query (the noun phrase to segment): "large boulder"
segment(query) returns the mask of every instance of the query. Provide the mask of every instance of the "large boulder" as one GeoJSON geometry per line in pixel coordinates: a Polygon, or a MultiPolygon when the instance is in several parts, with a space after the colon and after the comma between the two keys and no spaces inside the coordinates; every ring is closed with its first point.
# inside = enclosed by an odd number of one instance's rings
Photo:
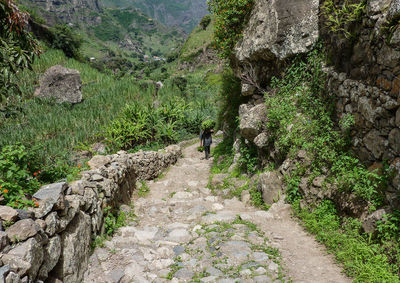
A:
{"type": "Polygon", "coordinates": [[[242,40],[239,41],[235,48],[236,58],[239,62],[263,60],[270,61],[277,60],[281,61],[287,58],[300,53],[305,53],[311,50],[318,39],[319,35],[318,22],[319,4],[319,0],[277,0],[273,1],[257,0],[248,24],[244,31],[242,40]]]}
{"type": "Polygon", "coordinates": [[[69,69],[64,67],[60,65],[56,65],[48,69],[45,73],[40,79],[40,86],[35,92],[35,96],[42,98],[53,98],[57,103],[61,103],[65,102],[74,104],[82,102],[82,98],[81,87],[82,85],[79,71],[73,69],[69,69]]]}
{"type": "Polygon", "coordinates": [[[257,186],[258,191],[262,193],[262,196],[265,204],[270,205],[279,200],[281,194],[283,190],[283,184],[282,175],[277,171],[270,171],[272,172],[267,172],[260,174],[257,186]]]}
{"type": "Polygon", "coordinates": [[[260,104],[255,106],[244,104],[240,106],[239,110],[240,126],[239,124],[240,132],[241,136],[252,142],[262,131],[265,124],[267,120],[267,112],[265,104],[260,104]]]}

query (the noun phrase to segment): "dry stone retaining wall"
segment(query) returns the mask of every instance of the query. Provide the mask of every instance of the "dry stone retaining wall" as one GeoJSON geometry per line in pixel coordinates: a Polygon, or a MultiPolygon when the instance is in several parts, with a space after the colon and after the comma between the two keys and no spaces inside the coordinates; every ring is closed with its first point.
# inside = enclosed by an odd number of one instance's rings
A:
{"type": "Polygon", "coordinates": [[[15,222],[5,231],[0,231],[0,282],[36,282],[47,281],[72,283],[81,281],[86,270],[90,249],[90,245],[95,236],[104,233],[104,217],[103,212],[105,207],[117,207],[121,204],[130,202],[137,180],[147,180],[155,178],[166,168],[175,163],[181,155],[181,146],[173,145],[157,152],[139,152],[132,155],[122,151],[116,154],[107,156],[95,156],[89,163],[91,170],[82,173],[82,178],[70,184],[64,182],[52,184],[43,187],[33,196],[39,200],[39,207],[26,211],[0,206],[0,217],[2,221],[15,222]]]}
{"type": "MultiPolygon", "coordinates": [[[[295,162],[307,165],[306,154],[302,150],[297,158],[284,160],[269,142],[269,133],[265,126],[267,121],[263,92],[274,95],[274,90],[269,89],[268,85],[271,77],[280,75],[281,71],[289,64],[296,55],[306,54],[314,48],[319,39],[327,53],[329,64],[325,69],[327,75],[326,94],[336,100],[336,120],[338,128],[343,120],[352,116],[356,122],[351,132],[353,153],[370,169],[382,169],[388,162],[394,173],[386,192],[386,205],[396,208],[400,207],[400,112],[400,0],[368,0],[361,20],[352,23],[345,27],[353,35],[350,40],[345,35],[332,32],[326,24],[327,20],[321,12],[323,1],[301,1],[281,0],[269,1],[257,0],[252,12],[242,38],[235,47],[235,57],[232,61],[235,72],[242,82],[242,95],[248,97],[248,103],[240,106],[239,112],[240,124],[240,136],[253,144],[258,148],[261,165],[270,160],[282,165],[280,169],[282,174],[289,175],[295,162]]],[[[366,212],[362,210],[368,205],[356,197],[338,193],[335,188],[321,189],[325,176],[318,176],[310,185],[306,177],[301,180],[300,189],[305,193],[305,199],[315,202],[327,198],[336,200],[342,210],[352,215],[359,216],[366,212]]],[[[336,0],[334,4],[343,4],[345,0],[336,0]]],[[[330,168],[322,168],[326,176],[330,168]]],[[[235,147],[235,153],[239,154],[239,149],[235,147]]]]}

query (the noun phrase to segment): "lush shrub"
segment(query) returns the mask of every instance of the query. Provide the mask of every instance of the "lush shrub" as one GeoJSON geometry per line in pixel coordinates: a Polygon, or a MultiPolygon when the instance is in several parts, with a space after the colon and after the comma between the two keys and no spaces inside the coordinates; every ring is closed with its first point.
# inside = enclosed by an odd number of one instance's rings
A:
{"type": "Polygon", "coordinates": [[[174,86],[175,85],[181,92],[184,92],[186,89],[188,81],[187,80],[185,77],[183,77],[177,76],[179,77],[174,77],[172,82],[174,86]]]}
{"type": "Polygon", "coordinates": [[[209,25],[211,22],[211,16],[209,15],[205,15],[207,16],[204,16],[200,22],[200,25],[203,30],[206,30],[209,25]]]}
{"type": "Polygon", "coordinates": [[[223,58],[227,58],[231,55],[235,45],[242,36],[242,32],[255,1],[253,0],[233,0],[229,1],[223,0],[212,0],[208,2],[210,11],[215,15],[215,47],[223,58]]]}
{"type": "Polygon", "coordinates": [[[32,164],[33,157],[26,149],[23,145],[10,145],[2,148],[0,154],[0,200],[2,204],[14,207],[21,207],[34,204],[31,197],[37,190],[40,185],[38,179],[41,172],[36,170],[35,164],[32,164]]]}
{"type": "Polygon", "coordinates": [[[79,59],[81,58],[80,49],[82,42],[82,40],[80,36],[72,30],[69,26],[65,25],[57,25],[51,29],[53,36],[51,46],[57,49],[61,49],[67,57],[72,58],[79,59]]]}
{"type": "MultiPolygon", "coordinates": [[[[273,78],[270,86],[276,90],[275,94],[270,96],[266,100],[268,111],[268,126],[275,148],[284,159],[288,155],[294,155],[301,149],[305,149],[311,156],[311,170],[314,176],[322,175],[321,168],[330,168],[331,177],[327,182],[335,182],[339,190],[354,193],[359,197],[376,206],[381,205],[382,196],[378,188],[383,181],[381,177],[374,173],[369,171],[355,158],[351,156],[348,131],[338,131],[332,119],[333,115],[333,102],[331,97],[325,95],[323,89],[325,78],[322,68],[323,56],[321,51],[316,49],[305,59],[298,57],[286,71],[283,78],[273,78]]],[[[289,192],[289,196],[299,195],[294,181],[289,180],[290,188],[294,192],[289,192]]],[[[344,129],[352,126],[351,118],[347,117],[343,124],[344,129]]],[[[297,179],[304,174],[304,170],[297,170],[292,178],[297,179]]]]}

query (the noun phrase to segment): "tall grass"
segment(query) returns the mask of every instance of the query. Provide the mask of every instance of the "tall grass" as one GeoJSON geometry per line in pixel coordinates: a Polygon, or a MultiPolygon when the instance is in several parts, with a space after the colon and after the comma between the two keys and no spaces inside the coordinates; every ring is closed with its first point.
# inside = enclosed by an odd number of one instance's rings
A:
{"type": "MultiPolygon", "coordinates": [[[[89,144],[103,139],[102,135],[107,127],[118,117],[127,104],[137,103],[145,105],[151,105],[154,99],[159,100],[161,104],[166,104],[179,97],[190,103],[192,111],[186,112],[185,121],[198,121],[207,118],[214,118],[216,106],[214,98],[218,84],[209,84],[207,75],[204,71],[188,76],[188,90],[183,94],[168,80],[158,94],[158,97],[154,97],[154,87],[147,82],[138,81],[131,77],[125,77],[117,79],[110,75],[101,73],[86,64],[65,57],[61,51],[53,50],[48,50],[34,63],[33,71],[26,71],[20,74],[19,84],[23,90],[25,102],[20,105],[22,111],[14,117],[3,119],[0,123],[0,148],[8,144],[22,143],[29,148],[36,148],[41,158],[48,163],[52,163],[58,160],[68,160],[72,152],[83,144],[89,144]],[[39,77],[48,67],[58,64],[79,70],[83,84],[82,88],[83,102],[75,105],[63,104],[56,104],[51,101],[46,101],[33,98],[34,89],[38,86],[39,77]]],[[[187,135],[181,134],[180,139],[198,131],[192,129],[187,131],[187,135]]]]}

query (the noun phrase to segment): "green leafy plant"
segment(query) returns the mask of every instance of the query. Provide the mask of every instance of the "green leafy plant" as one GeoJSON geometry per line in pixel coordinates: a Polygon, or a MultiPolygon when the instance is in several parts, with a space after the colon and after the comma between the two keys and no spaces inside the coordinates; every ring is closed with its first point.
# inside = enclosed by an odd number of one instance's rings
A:
{"type": "Polygon", "coordinates": [[[11,145],[3,147],[0,152],[0,199],[1,203],[12,207],[20,208],[26,206],[34,206],[35,203],[32,199],[32,195],[39,189],[40,185],[38,179],[41,171],[35,171],[31,161],[32,157],[28,152],[24,146],[19,144],[20,145],[11,145]]]}
{"type": "Polygon", "coordinates": [[[104,219],[105,231],[106,235],[111,236],[114,234],[117,229],[122,227],[126,225],[127,218],[124,212],[120,211],[121,212],[115,212],[111,207],[107,207],[104,209],[104,213],[105,217],[104,219]]]}
{"type": "Polygon", "coordinates": [[[216,124],[214,120],[209,120],[211,119],[203,121],[201,125],[201,129],[204,131],[208,130],[212,130],[215,126],[216,124]]]}
{"type": "Polygon", "coordinates": [[[345,0],[338,4],[337,1],[331,0],[325,0],[321,7],[321,12],[325,19],[324,23],[326,28],[327,28],[332,32],[344,35],[347,39],[353,37],[352,33],[349,31],[349,27],[351,24],[360,20],[364,12],[366,5],[367,1],[363,0],[345,0]]]}
{"type": "Polygon", "coordinates": [[[215,47],[219,52],[220,56],[224,58],[229,58],[232,54],[235,45],[242,36],[242,32],[255,1],[253,0],[232,0],[228,1],[224,0],[210,0],[208,3],[210,11],[212,12],[215,17],[215,29],[214,33],[215,47]]]}

